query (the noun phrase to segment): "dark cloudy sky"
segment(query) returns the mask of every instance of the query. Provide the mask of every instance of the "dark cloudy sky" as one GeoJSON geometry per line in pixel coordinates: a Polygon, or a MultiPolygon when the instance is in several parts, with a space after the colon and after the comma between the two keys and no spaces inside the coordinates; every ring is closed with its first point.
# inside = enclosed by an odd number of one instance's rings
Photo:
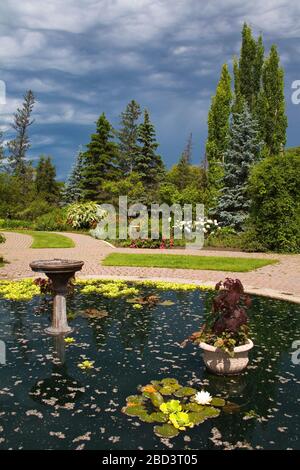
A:
{"type": "Polygon", "coordinates": [[[33,145],[29,155],[35,160],[41,153],[52,155],[57,166],[59,178],[64,178],[70,167],[78,147],[87,143],[97,117],[104,111],[114,126],[118,125],[118,117],[128,101],[134,98],[144,107],[149,109],[157,131],[161,154],[169,166],[176,162],[191,131],[194,137],[194,162],[198,163],[202,158],[207,129],[206,121],[210,98],[214,92],[222,63],[226,61],[231,63],[233,55],[238,53],[240,46],[240,31],[244,20],[251,24],[255,33],[263,32],[267,50],[273,42],[277,43],[286,72],[286,98],[289,121],[288,146],[300,145],[299,127],[300,107],[291,104],[291,83],[300,78],[300,0],[206,0],[0,0],[0,79],[5,81],[7,88],[7,105],[0,105],[1,126],[8,130],[13,112],[19,104],[25,90],[31,88],[36,94],[38,102],[35,108],[35,123],[31,130],[33,145]]]}

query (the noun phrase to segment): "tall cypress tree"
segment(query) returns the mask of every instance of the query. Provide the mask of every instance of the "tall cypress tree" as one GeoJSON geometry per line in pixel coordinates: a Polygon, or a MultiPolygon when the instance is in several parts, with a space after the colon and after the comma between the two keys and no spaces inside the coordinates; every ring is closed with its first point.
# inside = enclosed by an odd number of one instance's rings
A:
{"type": "Polygon", "coordinates": [[[91,135],[91,141],[87,146],[87,150],[83,155],[83,165],[81,185],[84,200],[99,201],[105,199],[105,195],[102,190],[102,184],[103,182],[111,179],[117,175],[116,164],[118,153],[118,147],[116,143],[112,141],[113,135],[113,130],[111,125],[103,112],[96,124],[96,132],[91,135]]]}
{"type": "Polygon", "coordinates": [[[235,75],[238,79],[238,87],[241,95],[248,105],[250,112],[254,112],[257,103],[257,99],[261,86],[262,71],[264,56],[264,48],[261,35],[256,42],[251,29],[245,22],[242,32],[242,43],[239,62],[238,71],[235,72],[235,75]]]}
{"type": "Polygon", "coordinates": [[[139,174],[144,185],[151,188],[156,186],[161,179],[164,173],[164,165],[162,159],[156,152],[159,145],[156,140],[156,136],[155,129],[150,120],[149,112],[145,109],[144,114],[144,121],[139,125],[138,132],[138,140],[140,147],[137,157],[134,170],[139,174]]]}
{"type": "Polygon", "coordinates": [[[133,99],[127,106],[124,112],[121,113],[121,129],[117,133],[119,144],[120,151],[119,153],[118,164],[123,174],[127,175],[131,173],[135,166],[135,160],[138,153],[138,145],[137,141],[138,137],[138,120],[141,114],[141,109],[139,104],[133,99]]]}
{"type": "Polygon", "coordinates": [[[42,197],[49,202],[55,202],[58,198],[59,193],[58,186],[56,179],[56,169],[52,162],[51,157],[41,156],[39,159],[36,170],[35,184],[36,188],[37,194],[42,197]]]}
{"type": "Polygon", "coordinates": [[[231,79],[227,64],[224,64],[222,68],[221,76],[217,87],[215,96],[212,99],[211,105],[208,116],[208,137],[206,145],[206,156],[208,164],[208,181],[210,189],[214,192],[220,188],[222,183],[223,169],[223,159],[224,153],[227,147],[227,141],[229,130],[229,121],[231,109],[232,94],[231,89],[231,79]]]}
{"type": "Polygon", "coordinates": [[[66,204],[70,204],[79,202],[82,197],[82,193],[81,180],[83,169],[83,155],[81,151],[79,151],[76,157],[75,162],[67,179],[63,193],[63,199],[66,204]]]}
{"type": "Polygon", "coordinates": [[[284,83],[284,73],[283,69],[280,65],[280,58],[276,46],[273,45],[263,67],[263,73],[262,80],[263,86],[259,98],[259,112],[256,114],[260,124],[262,138],[265,143],[265,153],[271,155],[278,155],[286,143],[287,118],[285,112],[284,83]]]}
{"type": "Polygon", "coordinates": [[[260,152],[261,146],[259,139],[259,134],[258,123],[252,117],[247,105],[245,103],[243,111],[234,115],[230,133],[230,137],[228,149],[225,153],[224,178],[224,185],[222,189],[222,194],[219,199],[216,214],[219,221],[225,226],[230,226],[238,230],[241,230],[248,215],[250,204],[249,198],[246,193],[246,188],[251,167],[258,160],[260,152]]]}
{"type": "Polygon", "coordinates": [[[24,100],[21,108],[18,108],[16,113],[14,113],[14,118],[12,126],[16,133],[15,138],[8,143],[9,154],[8,159],[11,172],[16,176],[20,177],[24,176],[25,177],[28,171],[28,165],[26,161],[26,156],[27,152],[30,147],[30,142],[28,132],[29,127],[33,124],[34,120],[31,119],[31,115],[34,107],[35,99],[33,92],[29,89],[24,96],[24,100]]]}

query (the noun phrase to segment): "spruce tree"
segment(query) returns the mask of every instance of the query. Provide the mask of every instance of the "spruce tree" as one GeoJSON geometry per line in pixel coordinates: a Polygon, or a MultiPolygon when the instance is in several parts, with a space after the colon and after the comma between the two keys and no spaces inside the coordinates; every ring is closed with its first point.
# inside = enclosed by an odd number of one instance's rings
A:
{"type": "Polygon", "coordinates": [[[252,117],[247,105],[245,103],[243,111],[234,115],[230,133],[230,137],[228,149],[225,153],[224,178],[224,184],[215,215],[224,226],[229,226],[239,231],[243,229],[245,221],[248,215],[250,204],[249,198],[246,193],[246,189],[250,170],[259,157],[261,146],[259,139],[259,133],[258,124],[252,117]]]}
{"type": "Polygon", "coordinates": [[[279,155],[286,143],[287,118],[285,112],[284,83],[284,73],[283,69],[280,65],[280,60],[276,46],[273,45],[263,67],[263,71],[262,82],[263,86],[259,98],[259,104],[257,116],[260,124],[261,136],[265,143],[265,153],[268,155],[279,155]]]}
{"type": "Polygon", "coordinates": [[[102,190],[102,185],[104,181],[110,180],[117,176],[116,164],[118,153],[118,147],[116,143],[112,141],[113,135],[113,130],[111,125],[103,112],[96,124],[96,132],[91,135],[91,141],[87,146],[87,150],[83,155],[83,164],[81,184],[83,199],[94,201],[100,201],[104,199],[105,195],[102,190]]]}
{"type": "Polygon", "coordinates": [[[82,175],[83,167],[83,155],[81,151],[79,151],[76,157],[75,162],[67,179],[63,193],[63,199],[66,204],[71,204],[79,202],[82,197],[81,179],[82,175]]]}
{"type": "Polygon", "coordinates": [[[138,153],[138,145],[137,141],[138,137],[138,120],[141,114],[141,109],[139,104],[133,99],[127,106],[125,110],[121,115],[121,129],[117,131],[117,135],[119,143],[119,149],[120,149],[118,161],[118,165],[121,170],[123,175],[127,175],[131,173],[134,169],[135,165],[135,160],[138,153]]]}
{"type": "Polygon", "coordinates": [[[24,100],[21,108],[18,108],[16,113],[14,113],[14,118],[12,126],[16,133],[15,138],[8,143],[9,157],[8,155],[9,166],[12,174],[19,177],[26,176],[28,169],[28,164],[26,161],[26,156],[27,152],[30,147],[30,142],[28,132],[29,127],[33,124],[34,120],[31,119],[31,115],[34,107],[35,99],[33,93],[30,89],[24,96],[24,100]]]}
{"type": "Polygon", "coordinates": [[[56,169],[52,162],[51,157],[41,156],[39,159],[36,169],[35,183],[37,194],[47,201],[51,203],[52,202],[56,202],[59,194],[58,185],[56,181],[56,169]]]}
{"type": "Polygon", "coordinates": [[[224,64],[222,68],[221,77],[217,86],[216,93],[212,100],[208,116],[208,137],[206,145],[206,156],[208,164],[208,181],[210,189],[213,195],[221,186],[223,174],[223,161],[224,153],[227,147],[227,142],[229,130],[229,121],[231,109],[232,94],[231,89],[231,79],[227,64],[224,64]]]}
{"type": "Polygon", "coordinates": [[[164,175],[164,165],[162,159],[156,152],[159,145],[156,140],[155,128],[154,127],[150,120],[149,112],[145,109],[144,114],[144,121],[139,125],[138,132],[138,143],[141,145],[137,156],[134,170],[138,173],[144,186],[150,188],[155,188],[164,175]]]}

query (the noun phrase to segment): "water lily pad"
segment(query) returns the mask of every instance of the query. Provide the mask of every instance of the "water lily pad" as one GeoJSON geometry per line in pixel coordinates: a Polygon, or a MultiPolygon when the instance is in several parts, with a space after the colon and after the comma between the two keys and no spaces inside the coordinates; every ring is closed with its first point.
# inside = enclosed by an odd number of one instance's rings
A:
{"type": "Polygon", "coordinates": [[[152,420],[152,422],[155,422],[164,423],[168,421],[168,418],[164,413],[160,412],[152,412],[150,416],[152,420]]]}
{"type": "Polygon", "coordinates": [[[122,407],[122,412],[130,416],[135,416],[140,417],[140,416],[145,414],[146,413],[146,409],[143,406],[139,405],[136,405],[132,406],[122,407]]]}
{"type": "Polygon", "coordinates": [[[164,401],[163,397],[162,396],[159,392],[154,392],[156,393],[151,393],[149,397],[152,403],[155,407],[159,408],[159,407],[164,401]]]}
{"type": "Polygon", "coordinates": [[[158,437],[167,438],[171,438],[176,437],[179,433],[179,432],[173,425],[169,424],[162,424],[164,425],[154,427],[154,432],[158,437]]]}
{"type": "Polygon", "coordinates": [[[193,411],[189,413],[189,417],[190,421],[196,425],[200,424],[206,420],[206,417],[200,412],[193,411]]]}
{"type": "Polygon", "coordinates": [[[179,383],[178,383],[177,379],[171,378],[166,378],[161,380],[161,384],[168,386],[174,385],[174,386],[176,385],[180,387],[179,383]]]}
{"type": "Polygon", "coordinates": [[[226,403],[224,399],[216,397],[215,397],[211,400],[210,405],[218,407],[221,407],[225,406],[226,403]]]}
{"type": "Polygon", "coordinates": [[[211,406],[205,406],[204,410],[201,411],[202,414],[207,418],[213,418],[219,416],[220,412],[220,410],[211,406]]]}
{"type": "Polygon", "coordinates": [[[175,391],[174,394],[177,397],[186,397],[191,396],[196,394],[197,390],[193,388],[189,387],[182,387],[175,391]]]}
{"type": "Polygon", "coordinates": [[[188,403],[184,405],[183,406],[184,410],[196,412],[202,412],[200,411],[204,410],[205,406],[197,404],[198,403],[188,403]]]}
{"type": "Polygon", "coordinates": [[[146,398],[141,395],[131,395],[126,398],[126,402],[129,403],[138,405],[144,403],[146,398]]]}

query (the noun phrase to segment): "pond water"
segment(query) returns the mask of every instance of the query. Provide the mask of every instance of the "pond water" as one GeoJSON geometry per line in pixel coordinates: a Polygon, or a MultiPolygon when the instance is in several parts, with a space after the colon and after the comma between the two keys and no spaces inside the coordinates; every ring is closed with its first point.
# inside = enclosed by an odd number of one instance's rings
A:
{"type": "Polygon", "coordinates": [[[300,427],[300,366],[292,363],[292,342],[300,339],[300,306],[254,296],[250,313],[255,347],[251,352],[250,366],[243,374],[235,378],[214,376],[205,370],[199,349],[191,344],[183,349],[178,346],[180,342],[198,328],[213,294],[202,291],[166,291],[143,287],[141,293],[158,295],[162,300],[174,301],[173,305],[144,306],[138,310],[123,297],[108,299],[99,294],[83,295],[78,289],[69,301],[69,309],[75,314],[88,308],[107,309],[108,317],[93,320],[79,315],[71,321],[75,343],[68,345],[45,334],[44,329],[49,323],[51,302],[41,303],[39,296],[28,302],[19,302],[0,299],[0,339],[6,343],[6,365],[0,365],[0,449],[166,449],[167,445],[175,449],[214,449],[233,448],[300,449],[299,435],[300,427]],[[209,391],[212,395],[221,397],[234,403],[231,413],[222,412],[220,416],[181,433],[169,441],[162,440],[153,433],[153,424],[143,423],[136,418],[124,415],[121,411],[127,396],[137,393],[137,387],[161,378],[175,378],[182,384],[209,391]],[[94,361],[94,369],[83,371],[77,365],[85,358],[94,361]],[[253,419],[245,419],[248,412],[253,414],[253,419]]]}

